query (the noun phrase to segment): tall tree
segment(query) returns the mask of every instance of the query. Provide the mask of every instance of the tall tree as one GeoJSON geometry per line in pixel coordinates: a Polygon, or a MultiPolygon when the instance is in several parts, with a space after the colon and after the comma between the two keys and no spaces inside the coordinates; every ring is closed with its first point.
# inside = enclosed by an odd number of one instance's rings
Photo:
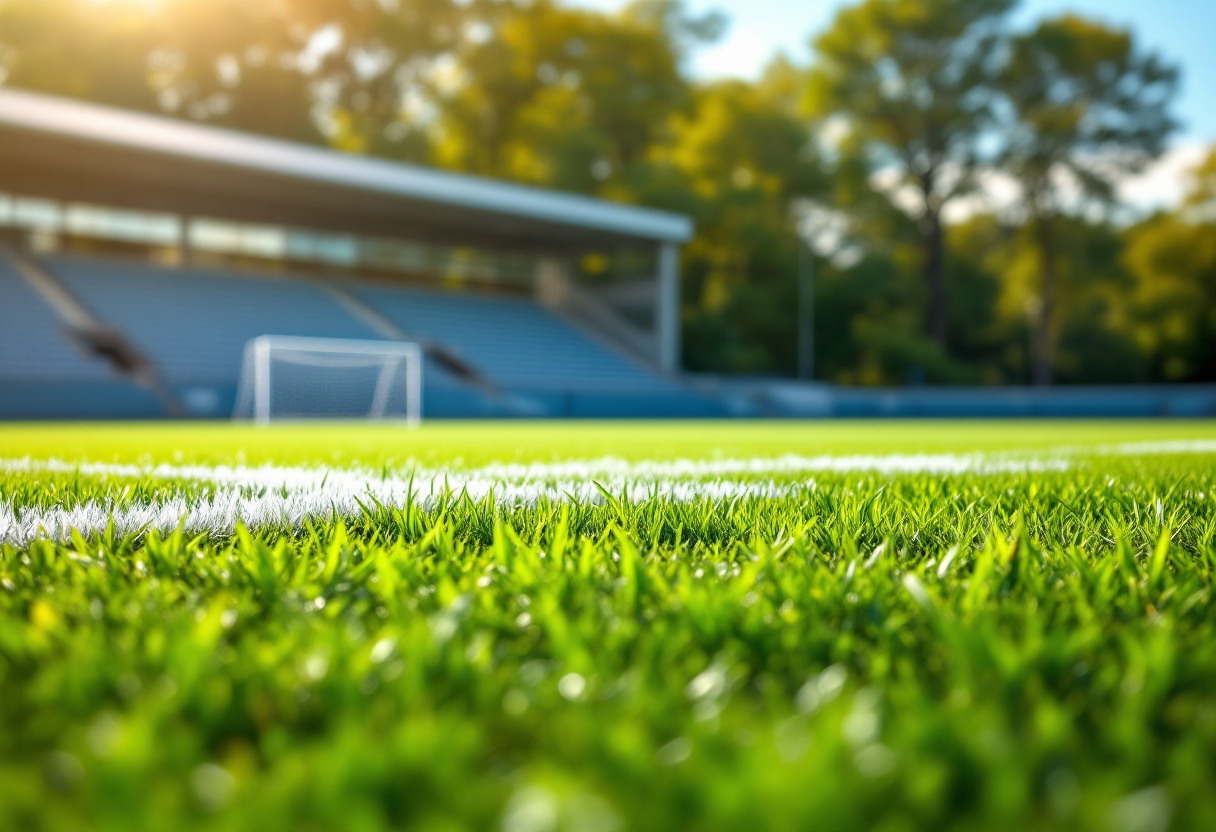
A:
{"type": "Polygon", "coordinates": [[[1216,147],[1194,172],[1193,185],[1183,205],[1178,210],[1156,216],[1129,230],[1127,260],[1139,284],[1132,295],[1135,335],[1153,367],[1154,378],[1164,381],[1216,381],[1216,147]]]}
{"type": "Polygon", "coordinates": [[[503,3],[490,9],[487,19],[493,24],[455,53],[461,81],[441,94],[436,161],[444,166],[556,187],[621,197],[628,196],[619,186],[629,178],[630,168],[641,163],[676,111],[686,111],[692,102],[691,85],[682,69],[681,54],[695,42],[717,36],[717,17],[690,17],[676,0],[635,3],[614,16],[540,0],[526,4],[503,3]]]}
{"type": "Polygon", "coordinates": [[[1053,379],[1054,310],[1058,265],[1057,215],[1090,204],[1108,205],[1115,200],[1117,183],[1159,155],[1176,124],[1168,112],[1178,80],[1178,71],[1154,54],[1138,50],[1131,34],[1071,15],[1043,21],[1031,31],[1013,38],[1001,85],[1013,115],[1002,160],[1004,169],[1020,182],[1026,221],[1031,225],[1037,246],[1041,284],[1034,316],[1034,381],[1043,386],[1053,379]]]}
{"type": "Polygon", "coordinates": [[[453,50],[466,24],[476,15],[450,0],[261,0],[175,0],[152,4],[141,0],[0,0],[0,77],[15,86],[167,114],[300,141],[327,142],[352,151],[399,155],[400,139],[411,134],[405,120],[408,94],[426,85],[420,75],[453,50]]]}
{"type": "Polygon", "coordinates": [[[810,136],[795,107],[790,105],[782,76],[786,65],[775,61],[759,85],[733,80],[713,83],[697,90],[691,112],[674,117],[670,136],[654,152],[656,163],[670,166],[694,196],[693,204],[699,233],[685,250],[686,308],[690,316],[686,326],[687,366],[697,369],[722,369],[793,373],[797,323],[795,285],[797,254],[793,206],[798,200],[818,194],[825,186],[819,161],[810,150],[810,136]]]}
{"type": "Polygon", "coordinates": [[[84,3],[79,0],[0,0],[0,76],[6,84],[53,94],[101,102],[134,109],[157,109],[156,93],[149,84],[148,56],[158,43],[158,26],[147,8],[138,9],[129,3],[84,3]]]}
{"type": "Polygon", "coordinates": [[[894,174],[891,191],[900,203],[910,196],[911,212],[918,225],[923,251],[923,275],[928,287],[928,331],[944,347],[948,340],[948,314],[944,254],[943,208],[970,187],[980,154],[980,138],[992,120],[990,89],[996,73],[994,57],[1004,18],[1015,0],[866,0],[839,13],[830,28],[813,42],[818,57],[810,73],[808,102],[811,114],[825,120],[836,118],[846,127],[845,141],[864,149],[877,176],[894,174]]]}

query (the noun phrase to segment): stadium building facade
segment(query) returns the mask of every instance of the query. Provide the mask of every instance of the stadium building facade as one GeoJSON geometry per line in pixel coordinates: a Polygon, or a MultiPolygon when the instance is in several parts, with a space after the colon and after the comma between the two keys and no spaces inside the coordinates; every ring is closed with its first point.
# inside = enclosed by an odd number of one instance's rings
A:
{"type": "Polygon", "coordinates": [[[222,416],[231,414],[245,347],[255,337],[270,335],[416,342],[425,352],[426,416],[696,416],[723,412],[718,400],[695,389],[679,374],[679,248],[692,234],[692,222],[681,215],[343,153],[66,99],[0,87],[0,418],[222,416]]]}

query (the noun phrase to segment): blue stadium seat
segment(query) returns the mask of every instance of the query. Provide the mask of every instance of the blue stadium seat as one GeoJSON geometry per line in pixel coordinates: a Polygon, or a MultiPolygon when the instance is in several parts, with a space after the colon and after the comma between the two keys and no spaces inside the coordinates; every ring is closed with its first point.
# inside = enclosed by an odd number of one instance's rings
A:
{"type": "MultiPolygon", "coordinates": [[[[250,339],[267,334],[381,340],[377,334],[339,305],[322,287],[303,279],[213,270],[162,268],[127,262],[74,257],[55,257],[47,260],[48,267],[105,322],[120,329],[143,351],[155,361],[165,382],[173,386],[208,384],[234,385],[239,377],[245,346],[250,339]]],[[[454,384],[454,379],[440,367],[428,365],[425,372],[428,386],[454,384]]]]}
{"type": "Polygon", "coordinates": [[[0,253],[0,372],[0,379],[11,380],[58,381],[103,381],[113,376],[104,360],[88,357],[74,345],[53,309],[44,300],[17,272],[7,257],[0,253]]]}
{"type": "Polygon", "coordinates": [[[234,383],[239,376],[246,342],[262,334],[364,339],[376,339],[376,334],[334,302],[322,287],[305,281],[269,277],[237,276],[219,271],[159,268],[116,261],[58,256],[47,260],[48,268],[105,322],[123,331],[136,346],[154,359],[164,380],[169,384],[234,383]]]}
{"type": "Polygon", "coordinates": [[[500,386],[517,390],[608,391],[646,393],[683,391],[681,386],[639,365],[532,302],[507,298],[492,298],[410,289],[400,289],[361,285],[355,292],[405,331],[446,345],[500,386]]]}

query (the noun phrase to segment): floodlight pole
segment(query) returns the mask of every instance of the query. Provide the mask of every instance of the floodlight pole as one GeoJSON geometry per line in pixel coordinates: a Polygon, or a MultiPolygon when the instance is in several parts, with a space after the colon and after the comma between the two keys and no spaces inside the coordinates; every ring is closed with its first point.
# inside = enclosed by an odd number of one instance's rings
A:
{"type": "Polygon", "coordinates": [[[797,378],[810,380],[814,378],[814,267],[813,252],[808,243],[799,236],[797,245],[798,277],[797,365],[797,378]]]}

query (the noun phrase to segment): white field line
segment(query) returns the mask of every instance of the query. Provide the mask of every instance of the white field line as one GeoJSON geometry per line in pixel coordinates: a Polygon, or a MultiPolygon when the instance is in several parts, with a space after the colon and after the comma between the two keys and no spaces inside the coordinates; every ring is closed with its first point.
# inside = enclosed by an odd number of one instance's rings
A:
{"type": "MultiPolygon", "coordinates": [[[[492,479],[504,482],[620,477],[640,481],[661,478],[688,477],[700,478],[739,475],[774,475],[821,472],[946,473],[1058,470],[1068,462],[1058,458],[941,454],[891,454],[883,455],[824,455],[692,460],[686,459],[630,461],[613,457],[545,463],[495,463],[467,469],[456,467],[432,469],[406,464],[395,474],[399,479],[412,470],[417,478],[492,479]]],[[[341,469],[301,466],[154,465],[83,463],[28,459],[0,460],[0,471],[33,471],[192,480],[256,487],[278,488],[342,480],[365,482],[385,479],[382,474],[366,469],[341,469]]]]}
{"type": "MultiPolygon", "coordinates": [[[[1216,439],[1208,440],[1173,440],[1150,442],[1126,443],[1102,446],[1092,449],[1092,452],[1102,455],[1129,456],[1142,455],[1158,455],[1204,453],[1216,453],[1216,439]]],[[[1085,449],[1068,449],[1071,454],[1082,453],[1085,449]]]]}
{"type": "MultiPolygon", "coordinates": [[[[21,546],[41,538],[65,540],[74,528],[86,536],[103,532],[111,522],[120,535],[154,529],[166,534],[181,525],[188,533],[231,534],[239,522],[249,527],[297,527],[311,519],[357,516],[371,502],[400,507],[412,502],[427,509],[448,495],[466,494],[475,501],[491,495],[502,505],[533,505],[543,500],[603,503],[597,482],[614,495],[633,501],[657,494],[675,502],[789,495],[814,483],[790,478],[819,472],[926,473],[940,474],[1056,471],[1068,469],[1073,448],[1046,457],[927,454],[784,456],[775,458],[645,461],[631,462],[615,458],[524,464],[498,463],[476,468],[431,469],[420,467],[388,473],[367,470],[287,466],[126,465],[25,459],[0,461],[0,470],[190,480],[213,485],[212,494],[179,493],[150,502],[116,504],[113,500],[86,502],[71,508],[25,509],[0,502],[0,541],[21,546]]],[[[1216,441],[1112,446],[1098,452],[1117,455],[1216,452],[1216,441]]]]}
{"type": "MultiPolygon", "coordinates": [[[[70,508],[20,511],[0,503],[0,541],[22,546],[41,538],[65,540],[74,528],[86,536],[103,532],[111,521],[120,535],[155,529],[164,533],[181,526],[189,533],[231,534],[239,521],[248,527],[298,527],[308,520],[355,516],[374,503],[399,507],[411,502],[428,509],[445,497],[465,495],[476,501],[492,495],[500,505],[533,505],[542,500],[604,502],[594,483],[569,481],[545,483],[514,484],[491,480],[415,480],[412,487],[409,481],[369,479],[356,488],[331,478],[323,487],[294,487],[257,493],[235,485],[220,485],[209,495],[178,494],[155,502],[118,505],[111,501],[89,501],[70,508]]],[[[666,480],[642,485],[608,482],[605,487],[627,499],[639,499],[654,493],[680,503],[700,499],[723,500],[742,496],[775,497],[793,492],[794,487],[767,482],[724,482],[694,483],[666,480]]]]}

